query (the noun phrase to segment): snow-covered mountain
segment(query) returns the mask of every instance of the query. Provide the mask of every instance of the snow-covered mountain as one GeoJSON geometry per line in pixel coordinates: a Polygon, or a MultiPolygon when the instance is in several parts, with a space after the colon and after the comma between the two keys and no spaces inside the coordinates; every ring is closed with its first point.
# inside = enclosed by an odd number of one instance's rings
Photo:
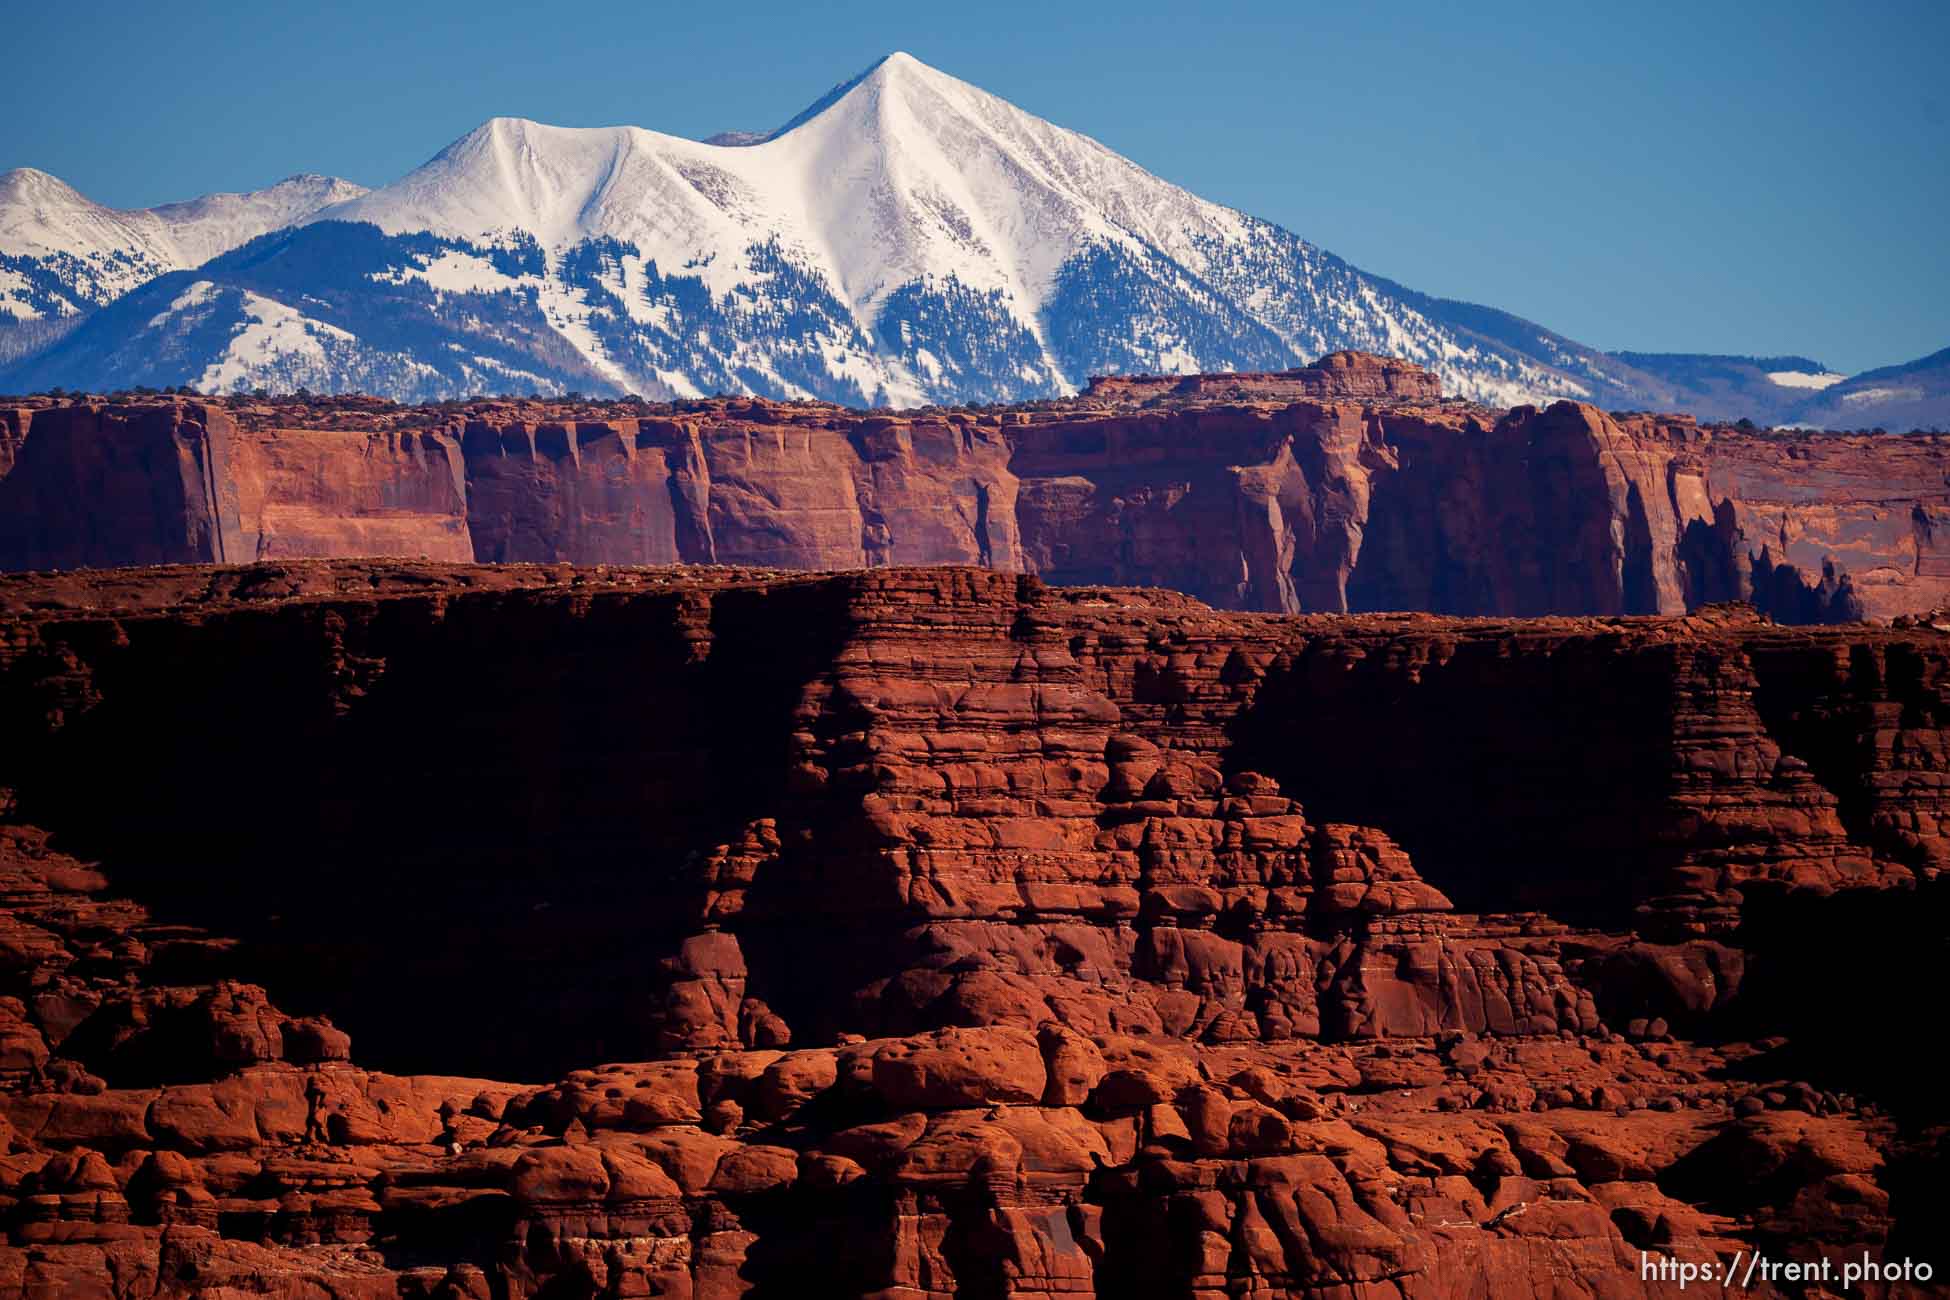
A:
{"type": "Polygon", "coordinates": [[[364,195],[364,188],[339,179],[315,175],[297,175],[265,189],[247,193],[220,193],[149,209],[117,210],[91,201],[58,178],[30,167],[0,173],[0,316],[29,320],[76,315],[106,304],[168,271],[192,268],[269,231],[284,228],[326,207],[364,195]]]}
{"type": "Polygon", "coordinates": [[[1094,142],[899,53],[832,91],[776,132],[692,141],[632,127],[569,130],[506,117],[487,122],[396,183],[316,209],[190,272],[165,275],[113,302],[63,339],[0,369],[0,389],[192,384],[203,389],[362,389],[414,400],[506,391],[634,392],[654,398],[734,391],[889,405],[1019,399],[1073,391],[1092,373],[1284,368],[1344,347],[1394,353],[1437,369],[1450,392],[1495,403],[1568,395],[1625,407],[1673,387],[1661,377],[1496,310],[1431,298],[1362,272],[1281,228],[1187,193],[1094,142]]]}

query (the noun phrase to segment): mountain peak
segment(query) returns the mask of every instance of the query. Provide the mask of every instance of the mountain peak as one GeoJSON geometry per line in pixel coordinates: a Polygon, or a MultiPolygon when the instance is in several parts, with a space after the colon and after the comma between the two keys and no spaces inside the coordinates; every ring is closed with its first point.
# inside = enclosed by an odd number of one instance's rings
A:
{"type": "Polygon", "coordinates": [[[988,93],[903,51],[895,51],[883,57],[864,74],[862,82],[882,86],[898,85],[907,88],[925,87],[936,90],[956,88],[986,94],[988,93]]]}
{"type": "Polygon", "coordinates": [[[364,193],[366,188],[345,179],[314,172],[301,172],[287,176],[270,187],[266,192],[293,190],[316,190],[333,191],[350,190],[364,193]]]}
{"type": "Polygon", "coordinates": [[[819,117],[876,74],[895,56],[890,54],[877,61],[858,74],[836,85],[803,110],[767,136],[766,140],[776,139],[819,117]]]}
{"type": "Polygon", "coordinates": [[[867,70],[867,77],[879,76],[884,79],[895,76],[917,74],[939,76],[946,76],[905,51],[896,50],[885,55],[867,70]]]}
{"type": "Polygon", "coordinates": [[[821,116],[861,87],[879,87],[899,81],[922,80],[952,81],[952,78],[905,52],[897,50],[882,56],[856,75],[836,85],[801,112],[764,139],[776,139],[821,116]]]}
{"type": "Polygon", "coordinates": [[[442,151],[443,156],[460,147],[494,141],[523,141],[533,131],[539,130],[542,124],[534,120],[512,115],[497,115],[487,119],[442,151]]]}
{"type": "Polygon", "coordinates": [[[0,203],[46,202],[85,203],[90,202],[72,186],[58,177],[34,167],[21,167],[0,172],[0,203]]]}

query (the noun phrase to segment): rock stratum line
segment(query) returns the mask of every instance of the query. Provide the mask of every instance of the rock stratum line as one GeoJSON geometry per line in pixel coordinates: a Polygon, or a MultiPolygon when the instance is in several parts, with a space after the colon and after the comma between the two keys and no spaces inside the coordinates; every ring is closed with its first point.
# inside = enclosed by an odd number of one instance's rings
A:
{"type": "Polygon", "coordinates": [[[1279,612],[1414,609],[1473,615],[1681,613],[1723,600],[1751,600],[1781,622],[1827,622],[1924,612],[1950,599],[1950,441],[1943,437],[1806,434],[1699,425],[1688,417],[1613,415],[1574,402],[1499,412],[1441,399],[1434,376],[1404,362],[1346,353],[1283,374],[1099,379],[1082,397],[1016,407],[871,414],[821,404],[722,399],[657,407],[544,403],[405,408],[359,399],[253,404],[248,399],[47,403],[0,410],[0,568],[12,570],[377,556],[492,562],[758,565],[811,570],[926,564],[974,564],[1062,583],[1170,586],[1218,607],[1279,612]]]}
{"type": "Polygon", "coordinates": [[[1950,637],[1925,625],[1787,628],[1723,607],[1689,617],[1508,620],[1219,612],[1173,592],[1075,588],[978,568],[894,568],[812,576],[775,571],[303,562],[0,578],[0,1292],[16,1295],[539,1296],[1388,1296],[1645,1294],[1639,1255],[1933,1258],[1945,1214],[1943,1095],[1918,1062],[1941,980],[1950,804],[1950,637]]]}

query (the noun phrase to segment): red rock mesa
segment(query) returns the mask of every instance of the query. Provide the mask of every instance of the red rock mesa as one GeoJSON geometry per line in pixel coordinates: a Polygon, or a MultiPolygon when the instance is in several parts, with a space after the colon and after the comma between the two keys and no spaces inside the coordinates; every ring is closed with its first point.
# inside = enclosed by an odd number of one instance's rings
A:
{"type": "Polygon", "coordinates": [[[593,564],[713,563],[818,570],[959,563],[1040,575],[1052,583],[1170,586],[1218,608],[1281,612],[1411,610],[1487,615],[1682,613],[1722,600],[1752,600],[1780,621],[1823,622],[1924,612],[1949,600],[1950,443],[1940,436],[1825,435],[1700,426],[1687,417],[1614,416],[1574,402],[1500,412],[1440,400],[1433,376],[1403,362],[1346,352],[1285,374],[1102,379],[1077,398],[1022,407],[869,414],[833,406],[725,399],[671,405],[502,403],[406,408],[370,400],[70,402],[0,411],[0,568],[19,569],[358,556],[593,564]]]}

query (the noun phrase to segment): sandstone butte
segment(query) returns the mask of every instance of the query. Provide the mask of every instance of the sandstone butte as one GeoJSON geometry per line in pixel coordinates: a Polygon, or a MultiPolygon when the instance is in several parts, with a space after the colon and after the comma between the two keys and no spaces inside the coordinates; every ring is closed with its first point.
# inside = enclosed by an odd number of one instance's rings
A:
{"type": "Polygon", "coordinates": [[[1416,609],[1470,615],[1684,613],[1710,603],[1749,599],[1781,622],[1830,622],[1924,612],[1950,600],[1950,438],[1745,430],[1669,416],[1611,415],[1575,402],[1497,412],[1441,398],[1435,376],[1401,361],[1343,352],[1284,374],[1100,379],[1079,397],[1018,407],[867,413],[826,405],[723,398],[677,404],[497,403],[410,408],[372,400],[41,400],[0,410],[0,570],[385,556],[454,561],[659,565],[683,562],[819,570],[954,563],[1038,575],[1055,584],[1168,586],[1219,608],[1278,612],[1416,609]]]}
{"type": "Polygon", "coordinates": [[[556,1297],[1380,1297],[1681,1295],[1677,1281],[1642,1281],[1640,1258],[1927,1261],[1943,1276],[1947,1130],[1940,1055],[1950,813],[1950,635],[1924,620],[1792,628],[1725,606],[1686,616],[1508,620],[1219,612],[1175,592],[1073,587],[977,568],[882,568],[843,574],[319,561],[0,577],[0,1293],[11,1296],[556,1297]]]}

